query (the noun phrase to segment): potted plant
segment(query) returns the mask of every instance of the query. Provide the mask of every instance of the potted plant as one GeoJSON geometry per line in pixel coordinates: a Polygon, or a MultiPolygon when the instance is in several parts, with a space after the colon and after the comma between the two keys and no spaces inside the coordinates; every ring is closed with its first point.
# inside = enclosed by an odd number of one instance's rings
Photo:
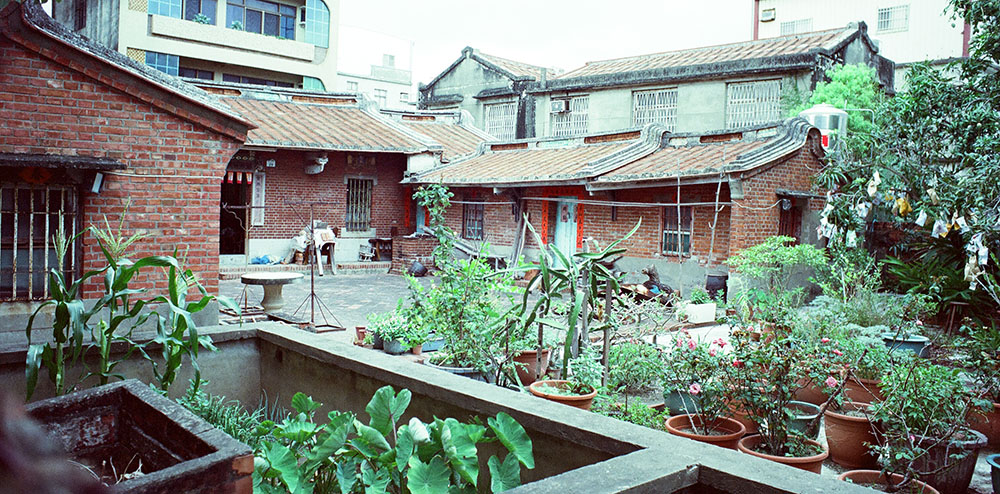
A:
{"type": "Polygon", "coordinates": [[[964,366],[968,371],[973,380],[975,392],[991,402],[993,406],[987,406],[983,412],[974,414],[969,417],[969,421],[972,428],[986,435],[990,446],[995,447],[1000,445],[1000,328],[995,323],[988,327],[984,325],[975,325],[963,328],[963,333],[971,335],[961,343],[968,356],[964,366]]]}
{"type": "Polygon", "coordinates": [[[686,317],[688,322],[692,324],[700,324],[712,322],[716,321],[716,316],[717,304],[708,294],[703,288],[696,288],[691,291],[690,301],[683,305],[682,310],[686,317]]]}
{"type": "Polygon", "coordinates": [[[991,479],[994,493],[1000,492],[1000,454],[988,455],[986,459],[991,468],[991,479]]]}
{"type": "Polygon", "coordinates": [[[912,358],[907,362],[896,365],[883,381],[884,400],[872,405],[873,419],[881,424],[882,433],[878,443],[872,446],[874,452],[878,454],[884,471],[901,474],[905,480],[916,478],[947,494],[965,492],[971,480],[979,450],[987,444],[985,436],[967,427],[965,419],[972,409],[980,405],[976,397],[964,384],[960,375],[961,370],[928,363],[924,359],[912,358]]]}
{"type": "MultiPolygon", "coordinates": [[[[722,351],[727,344],[722,338],[709,343],[697,341],[683,331],[677,336],[667,359],[674,363],[681,362],[680,366],[690,378],[686,389],[682,390],[688,399],[681,399],[681,413],[670,417],[666,422],[665,427],[671,434],[735,450],[737,443],[746,432],[746,428],[741,422],[727,417],[729,409],[727,397],[728,385],[721,368],[727,364],[727,355],[722,351]]],[[[675,386],[686,381],[673,381],[675,386]]]]}
{"type": "Polygon", "coordinates": [[[723,368],[727,370],[726,380],[730,385],[730,401],[739,403],[748,416],[757,426],[760,435],[743,437],[736,446],[742,452],[820,474],[823,460],[827,458],[828,452],[821,444],[808,438],[794,427],[794,421],[800,414],[793,403],[798,384],[806,375],[798,362],[802,358],[801,351],[791,344],[788,329],[777,325],[770,337],[755,341],[744,336],[733,338],[732,364],[723,368]]]}
{"type": "Polygon", "coordinates": [[[886,492],[897,492],[909,494],[939,494],[939,491],[924,483],[916,480],[909,480],[903,488],[898,487],[905,481],[904,477],[898,474],[892,474],[876,470],[859,469],[845,472],[838,476],[839,480],[861,485],[886,492]]]}
{"type": "Polygon", "coordinates": [[[895,351],[905,351],[913,353],[920,357],[926,357],[926,349],[929,344],[929,338],[919,334],[922,324],[921,320],[915,320],[900,325],[892,330],[881,335],[884,341],[886,346],[895,351]]]}
{"type": "Polygon", "coordinates": [[[590,410],[593,400],[597,394],[597,389],[600,385],[603,370],[597,360],[598,355],[590,345],[581,352],[579,356],[570,360],[570,372],[569,379],[561,380],[541,380],[533,382],[529,387],[529,391],[536,396],[586,410],[590,410]]]}
{"type": "Polygon", "coordinates": [[[368,315],[369,326],[369,330],[381,337],[383,341],[383,350],[387,353],[394,355],[402,354],[409,348],[406,338],[409,332],[406,320],[396,312],[386,312],[388,313],[377,314],[373,313],[368,315]]]}

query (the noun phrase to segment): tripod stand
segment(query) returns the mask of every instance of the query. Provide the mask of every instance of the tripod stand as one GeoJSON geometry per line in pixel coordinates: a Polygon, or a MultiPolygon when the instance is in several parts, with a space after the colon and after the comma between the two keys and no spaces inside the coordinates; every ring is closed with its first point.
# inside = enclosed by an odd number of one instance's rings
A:
{"type": "MultiPolygon", "coordinates": [[[[315,247],[314,231],[314,207],[318,205],[332,205],[332,203],[320,201],[285,201],[285,205],[293,206],[309,206],[309,221],[307,231],[308,240],[306,253],[309,257],[310,269],[310,292],[291,315],[296,316],[304,309],[307,302],[309,303],[310,319],[310,328],[317,333],[319,328],[326,328],[330,331],[342,331],[346,329],[332,311],[315,292],[315,284],[316,262],[320,254],[315,247]],[[316,324],[317,307],[319,312],[324,324],[316,324]],[[336,325],[329,323],[328,316],[336,321],[336,325]]],[[[331,250],[331,259],[334,254],[331,250]]]]}

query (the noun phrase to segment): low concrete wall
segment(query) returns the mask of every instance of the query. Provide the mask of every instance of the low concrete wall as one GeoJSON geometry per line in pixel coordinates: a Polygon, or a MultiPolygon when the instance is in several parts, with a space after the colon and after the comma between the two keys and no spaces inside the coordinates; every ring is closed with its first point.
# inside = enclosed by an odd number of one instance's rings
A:
{"type": "MultiPolygon", "coordinates": [[[[303,391],[324,404],[323,412],[334,409],[353,411],[366,418],[363,410],[373,393],[383,385],[409,389],[414,396],[404,421],[413,415],[429,421],[433,416],[462,418],[490,416],[502,411],[511,415],[524,426],[533,443],[537,468],[521,474],[528,483],[510,493],[661,493],[665,492],[702,493],[864,493],[870,490],[728,450],[679,437],[446,373],[396,357],[334,341],[325,335],[305,332],[279,323],[258,323],[238,329],[225,326],[204,329],[202,333],[211,334],[221,352],[202,352],[199,359],[204,377],[212,381],[208,391],[235,399],[254,407],[262,393],[287,407],[294,392],[303,391]]],[[[24,390],[24,348],[0,351],[0,386],[16,393],[24,390]]],[[[127,376],[149,381],[148,364],[133,358],[119,369],[127,376]]],[[[182,393],[192,368],[187,365],[171,395],[182,393]]],[[[38,399],[52,394],[47,384],[39,386],[38,399]]]]}

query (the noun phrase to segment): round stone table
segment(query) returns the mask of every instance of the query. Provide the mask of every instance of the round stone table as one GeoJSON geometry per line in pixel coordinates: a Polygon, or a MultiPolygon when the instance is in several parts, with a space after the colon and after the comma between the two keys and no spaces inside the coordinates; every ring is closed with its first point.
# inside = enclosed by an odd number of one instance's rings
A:
{"type": "Polygon", "coordinates": [[[259,285],[263,287],[264,293],[261,305],[265,312],[271,312],[280,309],[284,304],[281,292],[284,285],[292,283],[302,278],[302,274],[296,273],[262,272],[260,273],[248,273],[241,276],[241,282],[248,285],[259,285]]]}

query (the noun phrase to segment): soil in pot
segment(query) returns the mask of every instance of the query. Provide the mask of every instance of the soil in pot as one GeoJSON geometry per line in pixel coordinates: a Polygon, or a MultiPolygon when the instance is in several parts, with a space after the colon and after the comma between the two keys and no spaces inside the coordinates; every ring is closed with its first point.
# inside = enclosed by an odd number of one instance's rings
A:
{"type": "Polygon", "coordinates": [[[869,469],[877,467],[877,457],[871,453],[866,444],[875,444],[876,440],[871,421],[863,412],[868,406],[863,403],[849,402],[844,404],[840,410],[827,409],[824,414],[825,426],[825,431],[831,459],[837,464],[850,469],[869,469]]]}
{"type": "Polygon", "coordinates": [[[988,441],[988,445],[992,447],[996,447],[1000,446],[1000,403],[994,403],[992,411],[982,414],[975,413],[970,415],[969,420],[969,425],[975,430],[985,435],[988,441]]]}
{"type": "Polygon", "coordinates": [[[941,442],[935,446],[939,441],[931,438],[920,438],[919,445],[924,448],[930,448],[927,453],[916,460],[913,465],[917,472],[928,472],[933,471],[945,465],[953,465],[936,474],[923,477],[922,480],[936,489],[942,494],[965,494],[971,482],[978,456],[979,450],[986,446],[987,440],[983,434],[973,430],[968,430],[961,433],[962,437],[947,441],[941,442]],[[969,452],[964,458],[955,460],[952,455],[969,452]]]}
{"type": "Polygon", "coordinates": [[[569,381],[563,380],[542,380],[533,382],[529,387],[529,391],[534,395],[552,401],[568,405],[585,410],[590,410],[593,400],[597,393],[596,389],[585,395],[574,394],[569,388],[569,381]]]}
{"type": "Polygon", "coordinates": [[[738,442],[737,447],[739,451],[748,454],[818,474],[821,473],[823,461],[828,457],[828,451],[823,448],[821,444],[813,440],[806,440],[807,444],[822,452],[817,454],[805,457],[798,457],[776,456],[758,451],[761,441],[761,435],[754,435],[750,436],[746,436],[738,442]]]}
{"type": "Polygon", "coordinates": [[[884,398],[879,380],[862,379],[851,377],[845,385],[844,392],[848,400],[859,403],[874,403],[884,398]]]}
{"type": "Polygon", "coordinates": [[[665,421],[666,430],[674,435],[730,449],[736,449],[737,442],[746,434],[746,427],[741,423],[731,418],[719,418],[705,425],[702,416],[686,414],[671,417],[665,421]]]}
{"type": "Polygon", "coordinates": [[[513,358],[513,361],[519,364],[525,364],[516,366],[516,373],[522,385],[529,385],[535,381],[535,376],[543,376],[548,368],[551,351],[550,349],[542,349],[542,368],[536,372],[537,366],[537,350],[526,350],[518,352],[513,358]]]}
{"type": "MultiPolygon", "coordinates": [[[[876,470],[862,470],[850,470],[838,476],[838,480],[851,482],[853,484],[871,488],[878,491],[885,491],[890,484],[899,484],[904,478],[898,474],[892,474],[888,476],[883,472],[876,470]]],[[[913,479],[907,486],[896,492],[899,494],[938,494],[938,491],[932,487],[922,482],[913,479]]]]}

